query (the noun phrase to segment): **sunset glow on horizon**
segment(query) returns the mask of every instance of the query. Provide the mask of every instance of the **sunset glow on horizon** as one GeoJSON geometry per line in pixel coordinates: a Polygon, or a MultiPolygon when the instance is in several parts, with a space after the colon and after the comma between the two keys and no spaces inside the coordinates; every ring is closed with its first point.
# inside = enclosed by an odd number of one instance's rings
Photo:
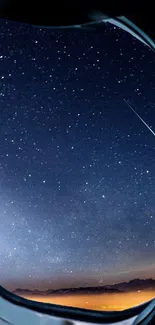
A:
{"type": "Polygon", "coordinates": [[[147,291],[135,292],[116,294],[112,294],[94,295],[96,294],[88,295],[71,295],[65,296],[67,295],[61,296],[52,297],[41,296],[43,297],[37,296],[22,296],[27,299],[45,303],[56,304],[66,306],[81,308],[102,311],[119,311],[133,307],[143,303],[154,298],[155,296],[155,290],[153,291],[147,291]]]}

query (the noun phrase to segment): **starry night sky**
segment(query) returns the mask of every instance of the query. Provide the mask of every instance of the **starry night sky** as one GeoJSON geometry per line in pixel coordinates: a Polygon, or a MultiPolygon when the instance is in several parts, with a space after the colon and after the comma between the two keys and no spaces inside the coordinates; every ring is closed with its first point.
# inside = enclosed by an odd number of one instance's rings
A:
{"type": "Polygon", "coordinates": [[[79,285],[98,285],[132,279],[136,277],[145,278],[155,276],[155,137],[126,104],[123,99],[126,99],[155,132],[155,55],[150,49],[126,33],[109,24],[96,32],[83,31],[42,29],[16,23],[1,21],[0,26],[0,236],[0,283],[11,290],[17,287],[45,289],[79,285]]]}

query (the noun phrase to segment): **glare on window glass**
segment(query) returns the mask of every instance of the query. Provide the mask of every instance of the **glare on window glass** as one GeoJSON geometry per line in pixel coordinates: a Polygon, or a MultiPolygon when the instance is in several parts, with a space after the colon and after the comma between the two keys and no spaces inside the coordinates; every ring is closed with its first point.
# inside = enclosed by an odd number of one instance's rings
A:
{"type": "Polygon", "coordinates": [[[154,53],[147,47],[123,31],[110,25],[106,25],[97,32],[42,29],[10,22],[1,21],[0,28],[0,182],[0,283],[9,290],[28,299],[65,305],[100,310],[121,310],[141,303],[155,296],[155,154],[155,79],[154,68],[155,60],[154,53]]]}

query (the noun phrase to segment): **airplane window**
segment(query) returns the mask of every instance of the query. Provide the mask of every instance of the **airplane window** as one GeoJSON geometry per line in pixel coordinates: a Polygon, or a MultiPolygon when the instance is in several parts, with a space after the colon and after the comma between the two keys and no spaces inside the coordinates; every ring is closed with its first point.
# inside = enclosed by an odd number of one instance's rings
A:
{"type": "Polygon", "coordinates": [[[155,59],[154,53],[146,46],[122,30],[107,23],[97,31],[79,30],[56,30],[32,27],[27,25],[5,21],[0,21],[0,186],[0,282],[2,286],[15,293],[28,299],[96,310],[121,310],[132,307],[155,297],[155,158],[155,73],[154,69],[155,59]]]}

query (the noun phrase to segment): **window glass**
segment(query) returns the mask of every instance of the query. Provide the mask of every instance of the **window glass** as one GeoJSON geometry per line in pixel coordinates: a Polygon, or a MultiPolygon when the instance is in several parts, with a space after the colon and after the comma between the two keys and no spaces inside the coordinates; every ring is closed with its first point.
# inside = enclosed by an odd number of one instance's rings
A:
{"type": "Polygon", "coordinates": [[[127,33],[109,24],[103,25],[103,29],[96,31],[62,30],[42,29],[1,20],[0,25],[0,191],[0,283],[6,288],[28,299],[99,310],[123,310],[155,297],[155,117],[155,104],[154,99],[155,89],[154,52],[127,33]]]}

